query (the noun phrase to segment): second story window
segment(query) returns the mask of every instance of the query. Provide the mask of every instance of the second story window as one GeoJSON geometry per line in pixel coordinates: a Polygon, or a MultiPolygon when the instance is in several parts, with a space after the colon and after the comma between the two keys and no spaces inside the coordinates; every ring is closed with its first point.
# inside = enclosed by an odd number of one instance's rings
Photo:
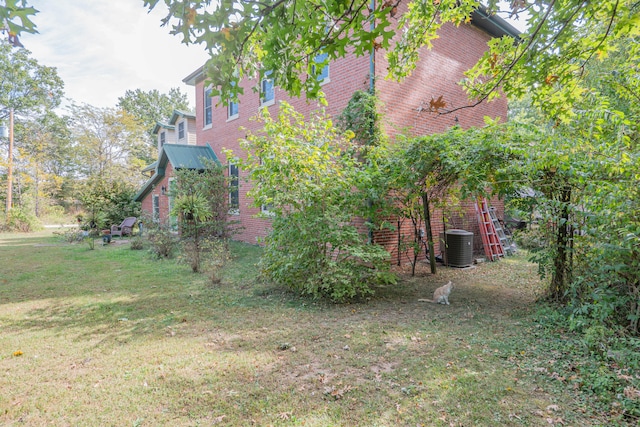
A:
{"type": "Polygon", "coordinates": [[[270,70],[264,73],[264,77],[261,82],[261,88],[260,92],[261,102],[261,106],[272,105],[275,101],[275,97],[274,84],[273,79],[269,77],[272,73],[270,70]]]}
{"type": "Polygon", "coordinates": [[[166,131],[165,133],[164,131],[160,133],[160,146],[162,147],[166,142],[166,131]]]}
{"type": "Polygon", "coordinates": [[[185,122],[183,121],[178,124],[178,138],[179,140],[183,140],[185,137],[185,122]]]}
{"type": "Polygon", "coordinates": [[[212,104],[211,89],[205,89],[204,94],[204,127],[211,126],[212,122],[212,104]]]}
{"type": "Polygon", "coordinates": [[[228,119],[233,119],[238,117],[239,113],[239,104],[230,100],[228,106],[228,119]]]}

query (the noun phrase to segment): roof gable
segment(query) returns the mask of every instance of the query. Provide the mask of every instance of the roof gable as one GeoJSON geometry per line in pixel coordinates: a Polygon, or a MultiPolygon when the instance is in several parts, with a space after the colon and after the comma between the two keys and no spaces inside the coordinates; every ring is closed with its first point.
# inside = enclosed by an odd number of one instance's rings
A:
{"type": "Polygon", "coordinates": [[[134,201],[141,202],[164,177],[166,169],[167,163],[171,163],[174,169],[184,169],[203,170],[208,168],[207,163],[211,161],[219,165],[220,161],[209,144],[205,146],[198,146],[178,144],[164,144],[162,148],[157,161],[145,168],[146,171],[151,170],[151,166],[155,166],[155,173],[142,187],[134,197],[134,201]]]}
{"type": "Polygon", "coordinates": [[[195,120],[196,116],[194,112],[190,112],[178,110],[174,110],[174,111],[169,121],[170,126],[171,125],[175,125],[178,120],[182,117],[195,120]]]}

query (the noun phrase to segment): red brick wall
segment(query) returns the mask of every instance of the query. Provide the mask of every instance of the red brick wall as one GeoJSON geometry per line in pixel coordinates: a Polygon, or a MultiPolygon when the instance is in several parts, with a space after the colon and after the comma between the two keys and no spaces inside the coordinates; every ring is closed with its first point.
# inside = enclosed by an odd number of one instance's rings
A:
{"type": "MultiPolygon", "coordinates": [[[[441,209],[435,209],[432,213],[432,219],[431,223],[434,242],[434,250],[438,257],[444,249],[440,245],[439,235],[446,230],[455,229],[460,229],[472,232],[474,234],[473,241],[473,251],[475,256],[483,256],[484,252],[475,207],[475,202],[471,200],[465,200],[453,206],[445,212],[441,209]]],[[[374,235],[374,241],[382,245],[391,253],[393,265],[398,262],[398,229],[390,230],[377,231],[374,235]]],[[[413,225],[410,219],[401,220],[400,234],[410,242],[413,237],[413,225]]],[[[498,218],[503,220],[504,216],[504,205],[503,201],[497,198],[490,199],[490,206],[495,207],[498,218]]],[[[400,253],[400,263],[403,265],[409,262],[408,256],[412,254],[400,253]]],[[[388,218],[391,224],[397,227],[398,218],[388,218]]],[[[424,239],[426,240],[426,228],[424,239]]]]}
{"type": "MultiPolygon", "coordinates": [[[[256,133],[260,128],[260,124],[250,119],[258,113],[260,106],[259,93],[253,91],[249,88],[258,84],[257,79],[246,79],[242,84],[246,92],[239,97],[239,114],[237,119],[227,121],[227,108],[221,105],[213,108],[212,117],[212,126],[204,130],[204,81],[196,83],[197,139],[199,145],[210,144],[222,163],[228,162],[222,149],[229,149],[242,158],[243,154],[239,149],[239,139],[243,139],[248,130],[256,133]]],[[[356,90],[368,88],[369,68],[369,57],[349,57],[334,62],[330,65],[329,80],[323,87],[328,102],[327,113],[334,115],[340,114],[356,90]]],[[[243,226],[236,238],[249,243],[255,243],[266,234],[270,225],[270,220],[255,217],[261,210],[251,206],[252,200],[246,195],[250,185],[246,182],[246,173],[240,169],[239,204],[239,214],[230,216],[230,220],[239,220],[243,226]]],[[[276,116],[279,101],[286,101],[294,106],[296,110],[307,115],[318,108],[317,102],[299,98],[291,98],[282,90],[275,88],[275,104],[268,107],[270,114],[276,116]]]]}
{"type": "MultiPolygon", "coordinates": [[[[375,57],[376,77],[376,88],[383,104],[386,133],[392,137],[402,130],[412,135],[417,135],[441,132],[457,123],[463,127],[482,126],[484,115],[506,118],[506,100],[500,100],[461,110],[455,113],[440,115],[419,110],[428,106],[431,99],[442,96],[448,108],[458,107],[469,104],[466,95],[457,83],[463,78],[463,72],[474,64],[486,49],[486,43],[491,37],[471,24],[458,26],[444,25],[431,51],[425,49],[421,54],[421,60],[411,76],[401,83],[385,80],[387,62],[382,52],[377,52],[375,57]]],[[[258,111],[260,102],[258,93],[249,88],[259,85],[257,79],[248,79],[242,84],[246,91],[239,99],[239,118],[227,122],[227,108],[221,105],[213,108],[212,126],[204,130],[204,81],[196,82],[197,140],[199,145],[210,144],[223,163],[227,161],[222,149],[230,149],[240,156],[238,140],[244,137],[247,132],[240,127],[256,132],[260,124],[250,120],[258,111]]],[[[339,114],[346,105],[355,90],[369,88],[369,57],[348,56],[330,64],[330,82],[323,86],[329,105],[327,111],[331,114],[339,114]]],[[[250,207],[251,201],[246,195],[250,184],[245,181],[246,175],[241,169],[239,194],[240,206],[238,215],[231,215],[229,219],[240,220],[243,228],[237,239],[254,244],[260,237],[265,236],[270,224],[269,220],[254,217],[259,213],[259,208],[250,207]]],[[[275,105],[268,107],[272,115],[276,115],[278,102],[284,100],[292,104],[298,111],[307,114],[317,108],[317,103],[303,99],[291,99],[282,90],[275,88],[275,105]]],[[[477,223],[472,203],[465,203],[466,220],[459,227],[477,233],[477,223]]],[[[376,240],[387,244],[390,249],[394,247],[397,241],[395,232],[376,235],[376,240]]],[[[432,224],[436,238],[443,227],[442,215],[436,211],[432,224]]],[[[498,201],[492,202],[501,212],[502,204],[498,201]]],[[[479,241],[479,236],[473,240],[479,241]]]]}
{"type": "Polygon", "coordinates": [[[449,114],[438,114],[419,109],[429,108],[429,100],[441,97],[446,103],[444,110],[456,108],[471,104],[459,83],[464,77],[463,73],[474,65],[486,49],[486,44],[490,36],[472,25],[467,24],[456,27],[448,23],[442,27],[439,38],[434,41],[432,50],[422,49],[420,55],[421,59],[412,74],[400,83],[385,78],[388,62],[382,52],[376,52],[376,88],[384,105],[386,131],[388,135],[393,136],[404,131],[411,135],[422,135],[442,132],[457,124],[465,128],[484,125],[484,116],[507,118],[507,99],[501,98],[488,103],[483,103],[473,108],[465,108],[449,114]]]}
{"type": "MultiPolygon", "coordinates": [[[[471,24],[467,24],[457,27],[447,23],[441,29],[432,49],[422,48],[420,55],[420,60],[411,75],[399,83],[385,78],[387,72],[388,62],[383,52],[377,52],[375,57],[376,77],[376,88],[383,106],[385,132],[392,138],[400,134],[407,134],[413,136],[443,132],[457,124],[464,128],[484,126],[484,116],[506,119],[507,113],[507,100],[502,98],[470,108],[464,108],[448,114],[444,111],[472,104],[459,83],[464,77],[464,72],[473,66],[486,50],[486,44],[490,39],[489,35],[471,24]],[[438,99],[441,95],[446,105],[441,114],[427,111],[430,99],[438,99]]],[[[456,228],[474,232],[474,252],[482,254],[482,246],[473,199],[461,202],[457,212],[452,211],[445,214],[439,209],[432,213],[432,226],[436,254],[440,255],[439,234],[446,229],[456,228]]],[[[377,232],[375,238],[376,242],[384,245],[392,253],[393,261],[397,262],[398,231],[377,232]]],[[[400,232],[411,237],[413,233],[411,221],[406,218],[400,232]]],[[[497,209],[499,217],[503,216],[504,202],[495,198],[490,203],[497,209]]],[[[407,257],[401,254],[402,264],[407,262],[407,257]]]]}
{"type": "Polygon", "coordinates": [[[146,195],[141,204],[143,213],[151,218],[153,211],[153,195],[159,195],[159,217],[161,222],[166,222],[169,217],[169,198],[167,194],[163,195],[162,192],[162,187],[169,188],[169,180],[173,175],[173,166],[168,162],[165,172],[165,176],[159,183],[154,186],[150,192],[146,195]]]}

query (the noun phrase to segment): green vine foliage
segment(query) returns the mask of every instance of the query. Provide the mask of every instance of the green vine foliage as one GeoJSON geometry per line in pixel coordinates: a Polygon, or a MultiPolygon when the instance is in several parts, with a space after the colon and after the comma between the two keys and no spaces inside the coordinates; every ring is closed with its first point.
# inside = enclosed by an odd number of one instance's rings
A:
{"type": "Polygon", "coordinates": [[[272,118],[265,109],[259,119],[263,130],[258,134],[249,132],[246,139],[242,140],[243,158],[236,160],[247,171],[254,185],[249,193],[256,206],[269,205],[273,220],[272,230],[266,238],[262,266],[265,276],[276,283],[284,285],[302,294],[328,298],[336,302],[343,302],[373,294],[374,285],[395,282],[395,276],[389,272],[389,254],[380,246],[367,244],[366,238],[358,224],[357,218],[363,215],[367,194],[358,191],[359,183],[370,181],[368,170],[351,155],[353,132],[341,133],[323,113],[307,118],[297,112],[288,104],[283,102],[278,117],[272,118]]]}
{"type": "Polygon", "coordinates": [[[384,135],[382,131],[381,124],[382,115],[380,111],[382,110],[379,99],[374,92],[369,91],[357,90],[352,96],[348,104],[338,117],[337,123],[342,129],[352,131],[354,135],[353,141],[358,144],[365,147],[370,146],[376,146],[380,144],[384,135]]]}
{"type": "Polygon", "coordinates": [[[637,40],[630,36],[628,40],[619,44],[606,60],[584,68],[584,84],[590,88],[584,101],[572,105],[576,117],[570,123],[554,120],[531,107],[523,109],[496,137],[508,142],[513,150],[520,153],[519,160],[511,163],[511,168],[522,177],[521,183],[535,199],[534,209],[540,241],[546,243],[533,254],[540,270],[549,280],[549,297],[571,308],[571,326],[578,330],[589,331],[593,326],[604,325],[621,334],[626,332],[637,335],[640,331],[640,151],[640,104],[637,92],[640,81],[637,70],[640,59],[637,40]]]}

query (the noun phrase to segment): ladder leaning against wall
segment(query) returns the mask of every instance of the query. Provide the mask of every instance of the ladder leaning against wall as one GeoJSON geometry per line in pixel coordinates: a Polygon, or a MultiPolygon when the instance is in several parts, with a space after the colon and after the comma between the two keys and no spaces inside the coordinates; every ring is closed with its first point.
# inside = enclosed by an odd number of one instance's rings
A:
{"type": "MultiPolygon", "coordinates": [[[[478,199],[475,206],[478,219],[478,223],[486,257],[491,261],[497,260],[505,255],[505,251],[502,243],[497,231],[486,199],[478,199]]],[[[500,231],[504,234],[502,227],[500,227],[500,231]]],[[[499,224],[496,217],[496,222],[499,224]]]]}

